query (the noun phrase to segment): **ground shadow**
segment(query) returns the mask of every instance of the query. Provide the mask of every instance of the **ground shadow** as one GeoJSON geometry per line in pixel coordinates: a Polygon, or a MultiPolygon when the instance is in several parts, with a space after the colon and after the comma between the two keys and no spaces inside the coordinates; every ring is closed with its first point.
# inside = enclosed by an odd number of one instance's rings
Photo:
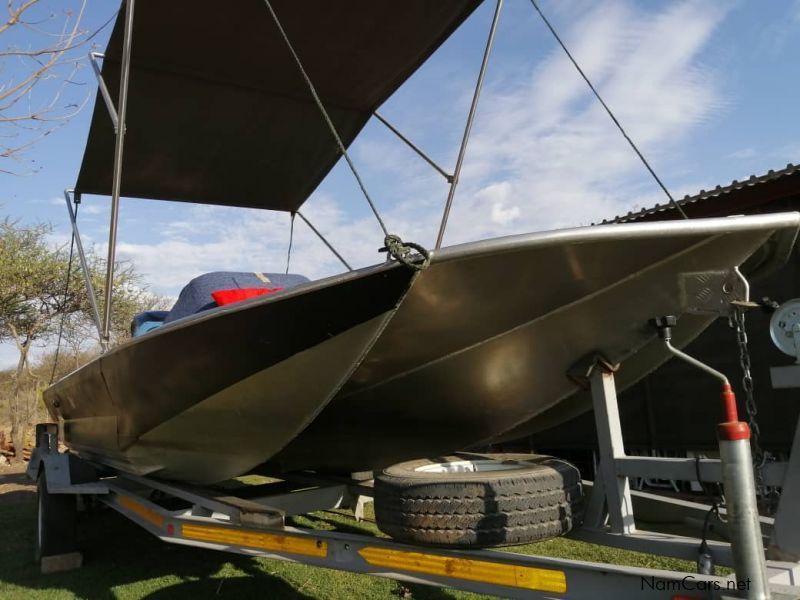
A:
{"type": "Polygon", "coordinates": [[[79,519],[79,543],[87,568],[61,573],[42,575],[33,560],[36,507],[34,502],[7,504],[0,513],[0,528],[4,533],[4,542],[0,548],[0,590],[8,583],[21,588],[20,592],[67,590],[79,598],[103,600],[117,600],[113,587],[159,579],[159,591],[147,593],[145,583],[140,597],[153,599],[246,598],[302,599],[310,598],[279,577],[264,573],[254,558],[233,554],[180,546],[164,543],[109,508],[95,509],[90,515],[82,514],[79,519]],[[224,569],[225,575],[217,576],[224,569]]]}
{"type": "Polygon", "coordinates": [[[35,486],[32,481],[28,479],[23,470],[23,466],[17,466],[14,471],[8,471],[6,466],[0,474],[0,507],[9,504],[17,504],[21,502],[34,502],[36,493],[35,486]]]}
{"type": "MultiPolygon", "coordinates": [[[[332,518],[324,513],[313,514],[303,515],[302,518],[312,524],[318,526],[323,525],[320,529],[332,529],[344,533],[360,535],[373,535],[365,530],[365,526],[361,526],[354,520],[352,525],[341,522],[341,518],[337,519],[332,518]]],[[[286,523],[305,528],[305,524],[290,518],[286,523]]]]}
{"type": "MultiPolygon", "coordinates": [[[[305,584],[285,579],[286,573],[269,573],[269,564],[278,564],[236,554],[175,545],[163,542],[109,508],[101,504],[78,514],[78,546],[83,555],[85,568],[43,576],[33,559],[36,516],[36,487],[22,471],[0,474],[0,597],[24,598],[37,593],[42,596],[68,592],[76,597],[94,600],[116,600],[121,586],[133,591],[136,597],[151,600],[196,600],[204,598],[261,599],[300,599],[315,598],[314,585],[304,590],[305,584]]],[[[322,512],[301,517],[300,527],[314,527],[364,535],[374,535],[374,528],[364,524],[343,522],[343,514],[322,512]]],[[[453,594],[447,590],[430,586],[397,582],[393,591],[382,587],[387,598],[407,598],[411,600],[452,600],[453,594]]]]}

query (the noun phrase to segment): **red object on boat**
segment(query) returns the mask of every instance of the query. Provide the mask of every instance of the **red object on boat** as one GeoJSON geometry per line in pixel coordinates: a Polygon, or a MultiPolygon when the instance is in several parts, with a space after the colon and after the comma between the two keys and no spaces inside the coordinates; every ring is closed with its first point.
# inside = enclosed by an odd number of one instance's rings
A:
{"type": "Polygon", "coordinates": [[[219,307],[222,306],[242,301],[251,298],[276,292],[282,290],[282,286],[275,288],[238,288],[213,291],[211,295],[219,307]]]}

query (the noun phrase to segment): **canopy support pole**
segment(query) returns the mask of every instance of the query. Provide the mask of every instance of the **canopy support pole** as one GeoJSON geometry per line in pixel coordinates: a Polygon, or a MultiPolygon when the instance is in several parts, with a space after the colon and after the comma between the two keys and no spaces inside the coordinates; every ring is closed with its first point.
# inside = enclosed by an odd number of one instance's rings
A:
{"type": "Polygon", "coordinates": [[[105,58],[104,54],[96,52],[89,52],[89,60],[96,77],[100,91],[108,111],[114,127],[115,134],[118,133],[119,125],[118,116],[105,81],[102,76],[101,69],[97,60],[105,58]]]}
{"type": "Polygon", "coordinates": [[[497,0],[494,14],[486,44],[484,53],[469,112],[452,179],[436,243],[435,249],[437,250],[441,247],[448,219],[461,171],[469,139],[489,60],[492,49],[502,7],[504,0],[497,0]]]}
{"type": "MultiPolygon", "coordinates": [[[[264,0],[265,4],[299,71],[306,84],[311,95],[340,151],[375,217],[384,235],[384,246],[380,251],[386,251],[390,257],[415,270],[421,270],[427,268],[430,258],[430,253],[420,245],[412,242],[405,242],[398,236],[389,232],[356,167],[349,155],[346,147],[313,84],[279,19],[270,1],[264,0]],[[410,259],[411,250],[417,251],[423,258],[422,262],[410,259]]],[[[324,238],[314,230],[350,271],[353,270],[324,238]]],[[[298,212],[303,220],[311,227],[310,223],[298,212]]]]}
{"type": "Polygon", "coordinates": [[[289,240],[287,252],[286,269],[285,273],[288,274],[289,273],[291,257],[293,244],[294,232],[294,224],[295,220],[296,212],[292,211],[290,218],[290,225],[289,240]]]}
{"type": "Polygon", "coordinates": [[[454,177],[448,173],[439,165],[428,156],[417,146],[409,139],[405,136],[381,115],[376,111],[372,114],[393,133],[419,156],[428,163],[431,167],[442,175],[448,183],[452,184],[454,177]]]}
{"type": "Polygon", "coordinates": [[[328,248],[342,263],[349,271],[353,271],[353,269],[337,250],[331,244],[311,223],[300,211],[296,211],[296,213],[308,226],[319,238],[328,248]]]}
{"type": "MultiPolygon", "coordinates": [[[[77,222],[76,214],[72,206],[72,200],[70,195],[75,193],[73,189],[65,189],[64,194],[74,237],[76,244],[83,274],[84,282],[86,288],[94,322],[99,336],[102,340],[102,330],[100,314],[98,308],[95,291],[92,284],[90,272],[86,258],[77,222]]],[[[80,203],[80,194],[75,194],[75,204],[80,203]]]]}
{"type": "Polygon", "coordinates": [[[105,287],[105,300],[103,324],[101,335],[101,344],[104,350],[108,348],[111,324],[113,284],[121,187],[122,165],[125,133],[126,129],[126,114],[131,52],[133,20],[135,0],[126,0],[125,25],[120,80],[119,107],[118,111],[112,187],[112,199],[105,287]]]}

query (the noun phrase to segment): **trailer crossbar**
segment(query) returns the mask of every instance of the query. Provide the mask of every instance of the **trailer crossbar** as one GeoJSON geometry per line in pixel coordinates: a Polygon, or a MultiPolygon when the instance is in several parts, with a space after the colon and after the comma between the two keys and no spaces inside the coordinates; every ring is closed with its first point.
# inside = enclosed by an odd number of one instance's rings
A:
{"type": "MultiPolygon", "coordinates": [[[[627,590],[634,596],[646,588],[648,597],[672,598],[675,590],[685,586],[687,574],[683,573],[493,551],[426,548],[400,543],[382,537],[282,526],[252,526],[239,522],[228,514],[216,512],[204,517],[192,513],[191,509],[169,510],[146,498],[152,488],[142,487],[135,489],[107,482],[109,493],[98,498],[163,541],[176,544],[289,561],[417,583],[453,588],[511,598],[552,598],[554,593],[563,598],[599,598],[612,589],[627,590]]],[[[730,590],[730,579],[690,574],[691,584],[705,590],[730,590]]]]}

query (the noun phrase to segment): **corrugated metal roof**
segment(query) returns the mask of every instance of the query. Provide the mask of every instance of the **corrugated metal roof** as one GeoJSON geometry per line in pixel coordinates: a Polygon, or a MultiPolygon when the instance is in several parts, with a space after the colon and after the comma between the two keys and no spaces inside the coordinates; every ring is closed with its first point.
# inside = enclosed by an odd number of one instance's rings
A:
{"type": "MultiPolygon", "coordinates": [[[[691,206],[706,202],[713,199],[723,199],[723,197],[737,195],[747,190],[791,176],[798,175],[798,182],[797,193],[800,193],[800,166],[789,163],[785,168],[777,171],[771,170],[761,176],[751,175],[748,179],[740,181],[735,180],[728,186],[717,186],[711,191],[702,190],[696,195],[687,195],[676,202],[686,210],[691,206]]],[[[678,217],[675,207],[670,203],[660,204],[635,212],[631,211],[625,215],[621,215],[610,219],[603,220],[600,224],[633,222],[644,220],[666,220],[678,217]]]]}

